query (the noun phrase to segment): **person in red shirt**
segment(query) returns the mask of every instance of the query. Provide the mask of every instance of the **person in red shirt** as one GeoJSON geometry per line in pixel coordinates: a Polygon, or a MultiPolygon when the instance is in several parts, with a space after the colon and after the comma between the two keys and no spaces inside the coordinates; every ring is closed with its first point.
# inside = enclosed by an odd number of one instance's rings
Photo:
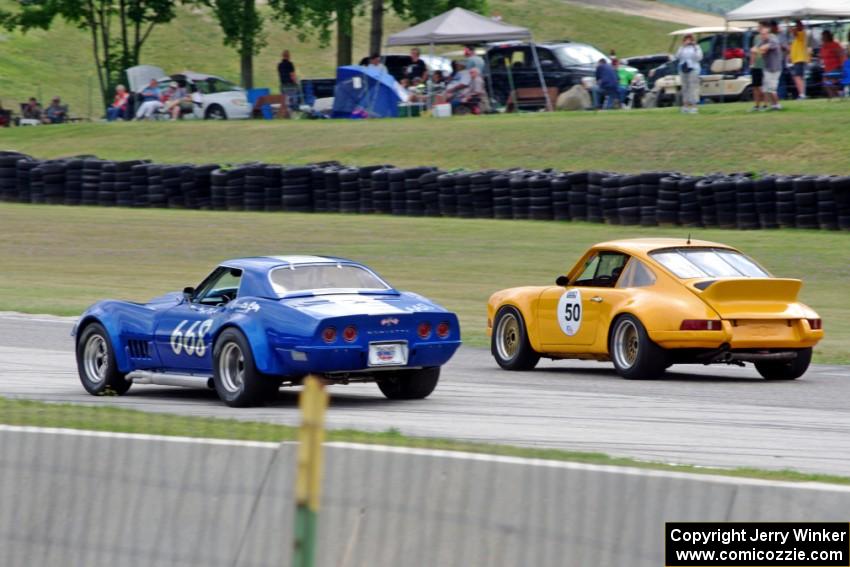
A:
{"type": "Polygon", "coordinates": [[[846,54],[841,44],[834,40],[833,33],[827,30],[822,32],[822,41],[820,51],[820,57],[824,74],[824,86],[829,98],[838,97],[840,78],[846,54]]]}
{"type": "Polygon", "coordinates": [[[127,109],[129,98],[129,94],[124,86],[119,84],[116,88],[115,98],[113,102],[107,110],[107,120],[111,122],[120,119],[127,119],[127,109]]]}

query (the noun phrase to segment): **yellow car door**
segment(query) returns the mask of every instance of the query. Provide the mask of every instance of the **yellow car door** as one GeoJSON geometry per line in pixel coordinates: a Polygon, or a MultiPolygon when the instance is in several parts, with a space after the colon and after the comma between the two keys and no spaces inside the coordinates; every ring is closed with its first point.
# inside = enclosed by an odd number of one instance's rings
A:
{"type": "Polygon", "coordinates": [[[620,301],[623,291],[614,288],[625,264],[629,257],[621,252],[600,251],[587,259],[582,270],[566,287],[550,287],[542,293],[538,306],[538,318],[541,346],[545,352],[572,352],[589,350],[575,347],[587,347],[596,343],[600,334],[599,324],[609,321],[612,307],[620,301]]]}

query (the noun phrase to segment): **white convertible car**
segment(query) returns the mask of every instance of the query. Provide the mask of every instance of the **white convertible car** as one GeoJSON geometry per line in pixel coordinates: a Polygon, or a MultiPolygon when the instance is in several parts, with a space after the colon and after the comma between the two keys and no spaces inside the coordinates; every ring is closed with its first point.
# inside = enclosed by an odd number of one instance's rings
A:
{"type": "Polygon", "coordinates": [[[148,65],[140,65],[127,69],[129,92],[138,93],[148,85],[152,79],[157,80],[161,88],[167,87],[170,82],[175,81],[192,91],[194,86],[193,98],[195,102],[194,109],[190,116],[201,119],[245,119],[250,118],[252,109],[248,102],[246,92],[240,87],[217,76],[188,71],[168,75],[159,67],[148,65]]]}

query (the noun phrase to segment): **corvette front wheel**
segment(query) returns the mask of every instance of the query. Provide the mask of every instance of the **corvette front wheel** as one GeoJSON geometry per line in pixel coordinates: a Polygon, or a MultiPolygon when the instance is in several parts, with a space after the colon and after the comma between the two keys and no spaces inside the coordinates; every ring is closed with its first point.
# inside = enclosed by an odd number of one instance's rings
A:
{"type": "Polygon", "coordinates": [[[652,342],[640,321],[632,315],[623,315],[614,322],[609,343],[609,353],[617,372],[625,379],[652,379],[660,377],[666,369],[668,364],[668,357],[665,350],[652,342]]]}
{"type": "Polygon", "coordinates": [[[541,356],[534,351],[530,344],[522,316],[516,308],[507,306],[500,309],[496,316],[491,341],[491,352],[501,368],[508,370],[531,370],[536,366],[541,356]]]}
{"type": "Polygon", "coordinates": [[[231,407],[247,407],[261,404],[273,394],[279,384],[276,380],[264,376],[256,369],[252,352],[245,336],[238,329],[228,328],[223,331],[216,341],[213,353],[213,380],[216,391],[221,400],[231,407]]]}

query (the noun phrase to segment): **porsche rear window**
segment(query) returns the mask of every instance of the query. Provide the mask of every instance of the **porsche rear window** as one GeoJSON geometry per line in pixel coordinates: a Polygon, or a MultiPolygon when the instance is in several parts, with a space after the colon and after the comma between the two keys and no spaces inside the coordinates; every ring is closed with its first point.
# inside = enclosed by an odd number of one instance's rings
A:
{"type": "Polygon", "coordinates": [[[667,249],[650,253],[650,256],[676,276],[683,279],[698,278],[749,277],[769,277],[771,276],[752,260],[744,255],[732,250],[715,248],[682,248],[678,249],[667,249]]]}
{"type": "Polygon", "coordinates": [[[359,266],[339,264],[328,264],[324,265],[305,265],[275,269],[270,274],[270,279],[275,292],[281,296],[294,292],[344,290],[356,291],[367,290],[387,290],[391,287],[373,273],[359,266]]]}

